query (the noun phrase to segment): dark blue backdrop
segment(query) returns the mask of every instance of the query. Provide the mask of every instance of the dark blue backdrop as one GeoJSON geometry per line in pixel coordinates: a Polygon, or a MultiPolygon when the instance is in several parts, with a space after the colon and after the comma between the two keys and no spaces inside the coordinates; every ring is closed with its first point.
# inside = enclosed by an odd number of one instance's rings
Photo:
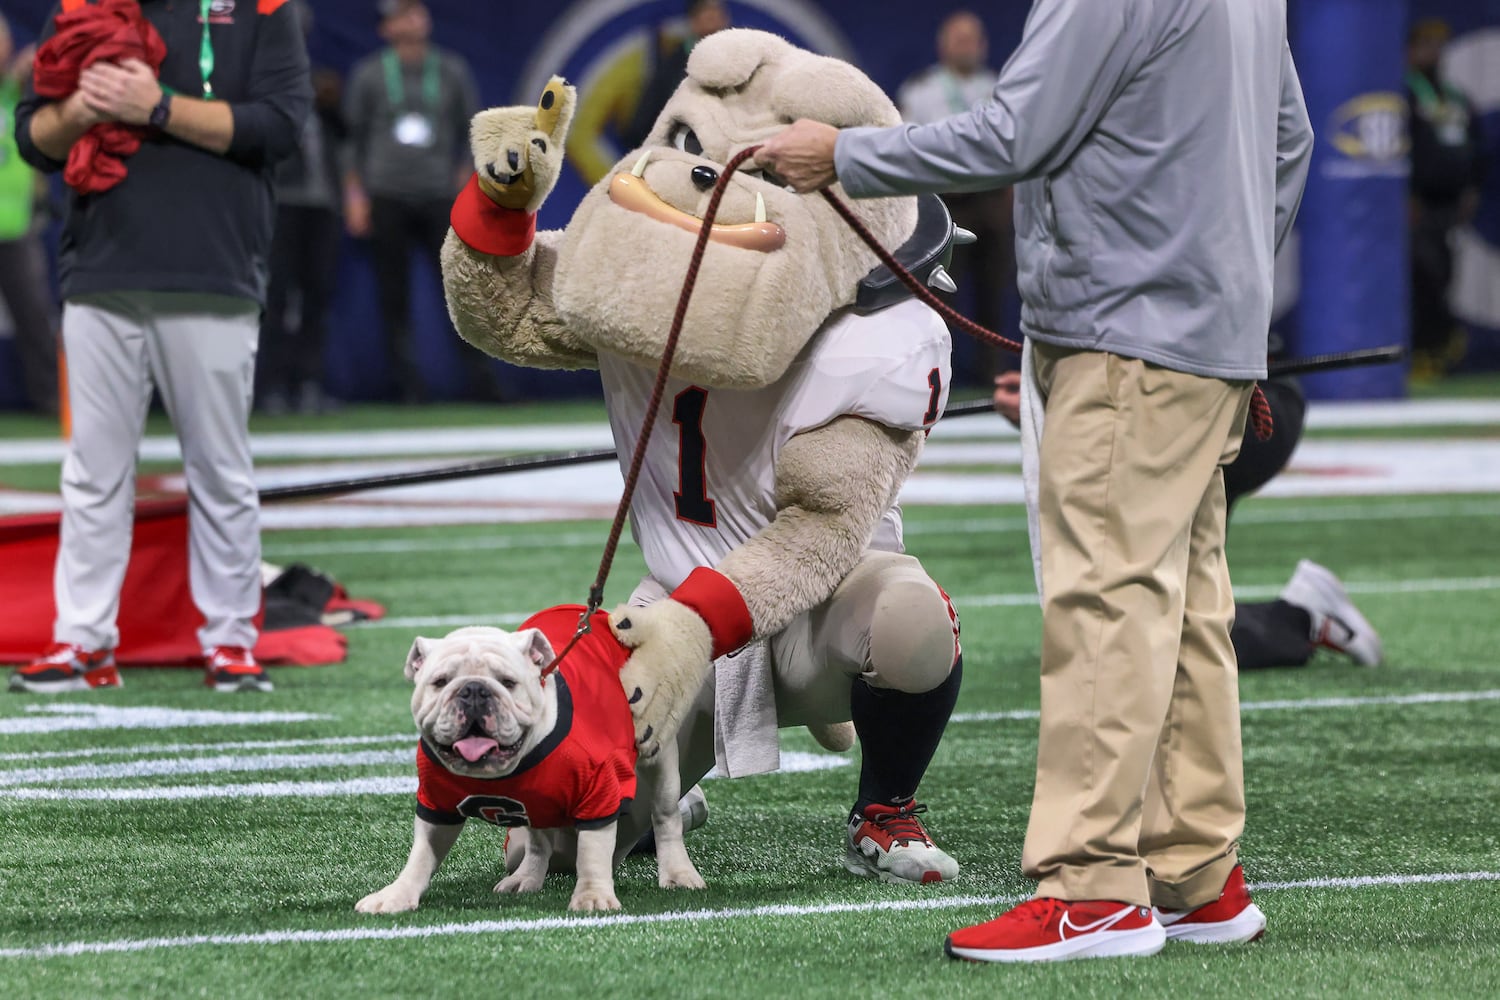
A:
{"type": "MultiPolygon", "coordinates": [[[[490,2],[431,0],[437,42],[465,55],[472,64],[485,104],[530,102],[550,72],[561,72],[580,85],[584,98],[574,138],[588,147],[575,161],[611,162],[619,154],[609,122],[624,112],[618,105],[657,23],[681,15],[680,0],[577,0],[570,4],[506,5],[500,18],[490,2]]],[[[1314,208],[1311,191],[1304,226],[1302,299],[1313,314],[1288,325],[1295,346],[1303,352],[1404,338],[1404,222],[1392,216],[1388,177],[1372,212],[1314,208]],[[1347,308],[1370,322],[1329,321],[1333,312],[1347,308]],[[1330,266],[1334,256],[1364,261],[1369,267],[1330,266]]],[[[888,90],[932,61],[935,29],[947,13],[964,5],[979,9],[990,30],[993,61],[998,64],[1019,39],[1030,0],[925,4],[888,0],[818,4],[802,0],[730,0],[737,24],[777,30],[803,44],[852,59],[888,90]]],[[[1400,90],[1399,37],[1406,15],[1388,12],[1376,35],[1355,46],[1335,26],[1342,15],[1356,25],[1367,0],[1292,0],[1293,44],[1305,77],[1319,93],[1313,119],[1324,159],[1333,129],[1327,114],[1363,92],[1400,90]],[[1337,7],[1333,21],[1318,18],[1337,7]]],[[[335,395],[363,399],[385,382],[378,316],[366,247],[346,240],[329,349],[329,384],[335,395]]],[[[342,70],[378,46],[371,0],[316,0],[317,22],[310,46],[315,63],[342,70]]],[[[418,275],[416,332],[424,371],[440,395],[456,393],[464,382],[434,277],[424,268],[418,275]]],[[[536,373],[504,368],[505,388],[518,397],[597,391],[593,376],[536,373]]],[[[1441,13],[1462,31],[1500,23],[1500,0],[1410,0],[1416,13],[1441,13]]],[[[52,0],[6,0],[6,8],[22,43],[34,35],[53,5],[52,0]]],[[[1348,377],[1319,384],[1319,393],[1387,395],[1399,390],[1399,377],[1348,377]]],[[[546,227],[564,224],[587,183],[572,174],[559,187],[541,221],[546,227]]],[[[19,377],[9,343],[0,341],[0,404],[19,400],[19,377]]],[[[1492,243],[1500,243],[1499,169],[1493,175],[1482,229],[1492,243]]],[[[957,369],[969,367],[973,346],[959,336],[957,369]]],[[[1375,7],[1404,9],[1406,0],[1375,0],[1375,7]]],[[[1491,141],[1500,142],[1500,129],[1491,129],[1491,141]]]]}

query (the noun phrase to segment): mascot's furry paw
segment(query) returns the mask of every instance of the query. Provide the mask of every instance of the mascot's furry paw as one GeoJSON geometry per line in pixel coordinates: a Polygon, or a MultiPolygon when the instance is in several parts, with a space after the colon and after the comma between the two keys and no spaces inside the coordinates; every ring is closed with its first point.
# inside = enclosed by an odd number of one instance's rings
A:
{"type": "Polygon", "coordinates": [[[471,120],[470,143],[480,189],[494,202],[504,207],[534,213],[553,189],[561,172],[566,137],[576,102],[576,89],[555,75],[549,82],[537,107],[501,107],[480,112],[471,120]]]}
{"type": "Polygon", "coordinates": [[[634,718],[640,756],[647,760],[656,756],[664,742],[673,739],[712,667],[713,640],[708,626],[694,610],[674,600],[666,599],[645,607],[621,606],[610,616],[611,629],[622,644],[634,651],[619,674],[634,718]]]}

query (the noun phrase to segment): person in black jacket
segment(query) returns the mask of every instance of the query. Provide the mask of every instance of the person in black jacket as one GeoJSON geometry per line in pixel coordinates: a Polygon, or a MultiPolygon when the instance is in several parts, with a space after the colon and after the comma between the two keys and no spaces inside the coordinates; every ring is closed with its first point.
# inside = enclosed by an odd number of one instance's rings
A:
{"type": "Polygon", "coordinates": [[[721,0],[687,0],[685,8],[687,37],[659,37],[652,73],[638,101],[630,123],[620,137],[627,150],[642,145],[667,101],[685,77],[688,56],[694,44],[702,38],[731,26],[730,12],[721,0]]]}
{"type": "MultiPolygon", "coordinates": [[[[63,515],[55,585],[54,645],[35,662],[12,673],[11,688],[28,691],[82,690],[120,684],[114,665],[119,597],[130,549],[135,458],[154,383],[173,421],[182,448],[189,495],[190,579],[194,602],[206,621],[199,631],[209,684],[219,690],[271,689],[271,682],[253,655],[260,595],[259,511],[248,437],[255,350],[266,285],[273,216],[272,170],[296,145],[311,99],[306,49],[294,10],[281,0],[226,5],[209,1],[144,0],[140,9],[164,40],[167,53],[157,75],[143,61],[99,62],[83,71],[77,91],[62,101],[40,100],[31,87],[17,110],[16,139],[23,158],[41,171],[59,171],[74,144],[96,123],[118,122],[146,129],[123,181],[102,193],[70,196],[59,258],[72,432],[62,474],[63,515]]],[[[86,0],[63,0],[62,9],[82,8],[86,0]]]]}
{"type": "Polygon", "coordinates": [[[1441,76],[1440,59],[1451,30],[1439,19],[1425,19],[1415,24],[1408,35],[1406,89],[1409,111],[1411,146],[1410,201],[1411,312],[1414,376],[1430,378],[1441,374],[1463,355],[1464,345],[1459,326],[1449,306],[1448,295],[1454,272],[1452,232],[1472,219],[1477,211],[1484,172],[1482,152],[1484,146],[1479,117],[1464,94],[1441,76]]]}
{"type": "MultiPolygon", "coordinates": [[[[257,409],[275,416],[295,409],[306,416],[324,413],[335,405],[322,385],[328,325],[327,315],[336,277],[341,231],[342,175],[340,155],[346,132],[341,110],[341,82],[335,70],[321,68],[313,70],[314,106],[302,130],[296,151],[278,165],[275,176],[277,208],[270,264],[270,277],[257,366],[257,409]]],[[[303,0],[292,0],[306,37],[313,28],[313,8],[303,0]]]]}

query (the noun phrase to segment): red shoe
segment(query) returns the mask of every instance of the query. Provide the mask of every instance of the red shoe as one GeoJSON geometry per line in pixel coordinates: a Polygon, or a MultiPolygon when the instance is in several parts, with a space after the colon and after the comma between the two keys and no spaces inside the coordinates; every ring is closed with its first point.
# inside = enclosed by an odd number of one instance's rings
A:
{"type": "Polygon", "coordinates": [[[1179,911],[1155,908],[1154,915],[1164,927],[1167,939],[1206,944],[1252,942],[1263,936],[1266,926],[1266,917],[1253,902],[1244,881],[1242,866],[1236,865],[1231,872],[1217,901],[1189,910],[1179,911]]]}
{"type": "Polygon", "coordinates": [[[1034,898],[987,922],[956,931],[947,937],[944,951],[951,957],[973,961],[1004,962],[1052,961],[1085,958],[1155,955],[1165,945],[1165,933],[1148,908],[1108,900],[1066,901],[1053,898],[1034,898]]]}
{"type": "Polygon", "coordinates": [[[47,649],[43,656],[26,666],[18,668],[10,675],[9,688],[12,692],[53,693],[86,690],[103,687],[121,687],[122,683],[111,649],[89,651],[75,644],[57,643],[47,649]]]}
{"type": "Polygon", "coordinates": [[[218,646],[211,649],[206,658],[206,669],[205,684],[221,692],[252,690],[267,692],[273,691],[273,686],[265,670],[254,658],[250,650],[244,647],[232,646],[218,646]]]}

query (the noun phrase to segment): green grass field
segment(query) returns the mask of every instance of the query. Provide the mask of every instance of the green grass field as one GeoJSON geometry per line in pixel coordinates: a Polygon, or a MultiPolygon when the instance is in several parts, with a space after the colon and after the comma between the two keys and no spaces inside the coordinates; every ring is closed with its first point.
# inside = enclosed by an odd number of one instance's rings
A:
{"type": "MultiPolygon", "coordinates": [[[[1018,865],[1033,779],[1039,626],[1021,508],[911,507],[907,541],[963,612],[966,678],[956,717],[923,788],[933,834],[965,867],[953,884],[914,889],[861,882],[841,869],[842,821],[854,793],[855,763],[706,785],[711,818],[687,843],[710,888],[694,893],[658,890],[650,862],[632,859],[617,876],[622,915],[574,918],[565,912],[572,877],[554,875],[537,897],[496,897],[502,838],[488,826],[467,830],[417,912],[390,918],[355,915],[354,901],[393,878],[410,846],[413,731],[401,663],[414,634],[439,634],[456,621],[511,623],[543,605],[583,600],[606,530],[602,522],[268,533],[267,559],[310,561],[391,610],[389,621],[351,629],[349,662],[335,667],[273,669],[274,695],[214,695],[191,670],[129,670],[123,690],[58,698],[0,695],[0,979],[5,997],[147,996],[451,996],[457,994],[682,997],[1246,996],[1496,996],[1500,990],[1500,495],[1247,500],[1231,525],[1229,555],[1241,597],[1272,596],[1303,557],[1334,568],[1386,640],[1387,663],[1369,671],[1323,653],[1304,669],[1247,674],[1241,679],[1249,811],[1241,857],[1271,924],[1263,942],[1238,949],[1173,945],[1155,958],[1012,969],[951,962],[940,951],[947,930],[993,915],[1029,890],[1018,865]],[[279,720],[163,713],[293,714],[279,720]],[[134,719],[166,728],[96,728],[134,719]]],[[[624,599],[643,565],[627,544],[611,578],[610,601],[624,599]]],[[[597,410],[537,410],[531,419],[597,419],[597,410]]],[[[802,732],[786,733],[785,748],[826,757],[802,732]]],[[[0,438],[39,432],[0,421],[0,438]]]]}

